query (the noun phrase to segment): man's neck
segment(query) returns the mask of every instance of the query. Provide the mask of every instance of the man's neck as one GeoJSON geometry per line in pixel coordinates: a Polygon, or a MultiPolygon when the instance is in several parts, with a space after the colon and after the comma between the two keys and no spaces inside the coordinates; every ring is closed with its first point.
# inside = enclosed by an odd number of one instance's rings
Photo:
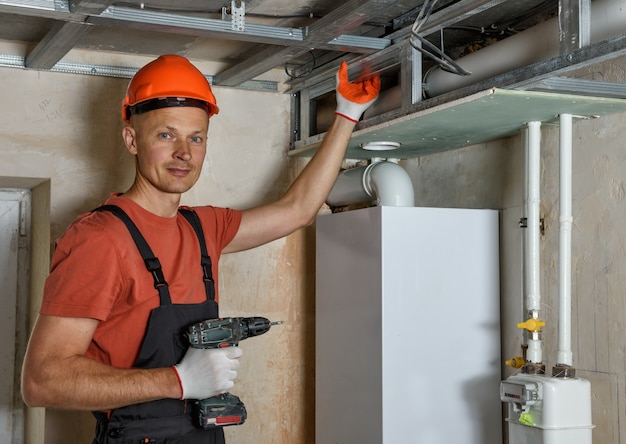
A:
{"type": "Polygon", "coordinates": [[[154,190],[151,192],[147,192],[134,185],[123,195],[132,200],[144,209],[153,213],[161,217],[174,217],[177,213],[180,202],[181,194],[177,193],[165,193],[154,190]]]}

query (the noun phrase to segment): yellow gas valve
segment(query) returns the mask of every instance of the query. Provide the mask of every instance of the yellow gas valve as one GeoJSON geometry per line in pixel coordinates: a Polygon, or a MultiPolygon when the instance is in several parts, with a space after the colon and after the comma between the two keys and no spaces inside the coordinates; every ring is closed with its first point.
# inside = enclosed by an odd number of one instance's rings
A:
{"type": "Polygon", "coordinates": [[[522,357],[515,357],[506,361],[505,364],[513,368],[519,369],[520,368],[524,366],[525,362],[524,358],[522,357]]]}
{"type": "Polygon", "coordinates": [[[537,332],[541,330],[541,327],[545,326],[545,322],[538,319],[533,318],[529,318],[526,322],[518,323],[517,326],[518,328],[525,329],[531,332],[537,332]]]}

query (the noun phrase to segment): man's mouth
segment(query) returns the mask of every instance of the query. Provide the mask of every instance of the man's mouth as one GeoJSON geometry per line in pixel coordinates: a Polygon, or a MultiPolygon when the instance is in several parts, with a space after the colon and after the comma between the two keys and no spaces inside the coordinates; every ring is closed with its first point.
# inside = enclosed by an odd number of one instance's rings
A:
{"type": "Polygon", "coordinates": [[[177,176],[184,176],[188,175],[191,171],[191,169],[186,167],[168,167],[167,169],[170,174],[177,176]]]}

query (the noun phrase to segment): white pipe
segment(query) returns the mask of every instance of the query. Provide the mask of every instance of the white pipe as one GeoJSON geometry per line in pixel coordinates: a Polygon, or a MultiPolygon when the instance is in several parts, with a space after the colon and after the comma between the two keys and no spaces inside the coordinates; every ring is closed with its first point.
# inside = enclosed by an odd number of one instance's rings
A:
{"type": "MultiPolygon", "coordinates": [[[[540,310],[540,193],[540,170],[541,166],[540,151],[541,122],[535,121],[528,123],[528,184],[527,245],[529,266],[527,270],[528,276],[528,285],[526,299],[526,309],[531,313],[533,318],[537,318],[540,310]]],[[[542,363],[542,347],[538,332],[534,332],[528,341],[527,360],[532,363],[542,363]]]]}
{"type": "Polygon", "coordinates": [[[350,204],[370,201],[372,198],[367,192],[363,185],[363,177],[367,167],[358,167],[341,171],[338,176],[325,202],[331,206],[342,206],[350,204]]]}
{"type": "MultiPolygon", "coordinates": [[[[529,184],[529,155],[528,126],[522,132],[523,162],[523,212],[522,216],[525,220],[525,227],[528,227],[529,202],[528,198],[529,184]]],[[[522,294],[526,295],[530,286],[529,271],[532,265],[530,258],[530,247],[529,238],[527,230],[523,230],[522,243],[523,241],[523,271],[522,294]]]]}
{"type": "MultiPolygon", "coordinates": [[[[541,23],[533,27],[481,49],[455,61],[462,68],[472,73],[470,76],[461,76],[447,72],[438,67],[434,68],[427,73],[424,79],[424,89],[426,96],[433,97],[489,78],[519,68],[559,55],[560,50],[558,17],[541,23]]],[[[596,43],[611,37],[623,34],[626,27],[626,10],[623,0],[596,0],[591,2],[590,13],[590,43],[596,43]]]]}
{"type": "Polygon", "coordinates": [[[559,197],[560,201],[559,208],[560,217],[559,242],[559,336],[557,358],[557,364],[572,366],[571,333],[571,244],[573,219],[572,214],[572,114],[560,114],[560,154],[559,197]]]}
{"type": "Polygon", "coordinates": [[[540,132],[541,122],[535,121],[528,123],[528,209],[527,230],[528,254],[530,266],[528,270],[528,285],[526,303],[527,310],[532,311],[540,311],[540,170],[541,166],[540,155],[540,132]]]}
{"type": "Polygon", "coordinates": [[[526,352],[527,354],[526,358],[528,362],[538,364],[542,364],[542,341],[539,339],[529,339],[527,342],[528,347],[526,352]]]}
{"type": "Polygon", "coordinates": [[[388,161],[376,161],[365,167],[358,167],[342,171],[338,176],[334,185],[326,201],[330,206],[338,206],[371,201],[376,201],[377,205],[386,206],[414,206],[414,194],[412,182],[407,172],[398,164],[388,161]]]}
{"type": "Polygon", "coordinates": [[[368,171],[370,176],[368,181],[363,182],[369,189],[370,195],[377,197],[377,204],[381,205],[405,207],[410,207],[414,206],[414,191],[412,182],[408,174],[405,170],[396,163],[385,161],[372,163],[372,167],[368,171]]]}

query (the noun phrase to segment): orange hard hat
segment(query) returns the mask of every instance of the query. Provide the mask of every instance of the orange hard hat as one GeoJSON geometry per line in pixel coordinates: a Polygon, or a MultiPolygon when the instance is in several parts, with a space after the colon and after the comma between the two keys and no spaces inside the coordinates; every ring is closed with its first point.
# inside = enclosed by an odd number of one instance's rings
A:
{"type": "Polygon", "coordinates": [[[178,55],[162,55],[139,70],[130,81],[122,106],[122,119],[129,124],[131,115],[138,114],[165,107],[188,106],[198,107],[204,109],[209,117],[218,113],[219,109],[207,78],[186,58],[178,55]]]}

